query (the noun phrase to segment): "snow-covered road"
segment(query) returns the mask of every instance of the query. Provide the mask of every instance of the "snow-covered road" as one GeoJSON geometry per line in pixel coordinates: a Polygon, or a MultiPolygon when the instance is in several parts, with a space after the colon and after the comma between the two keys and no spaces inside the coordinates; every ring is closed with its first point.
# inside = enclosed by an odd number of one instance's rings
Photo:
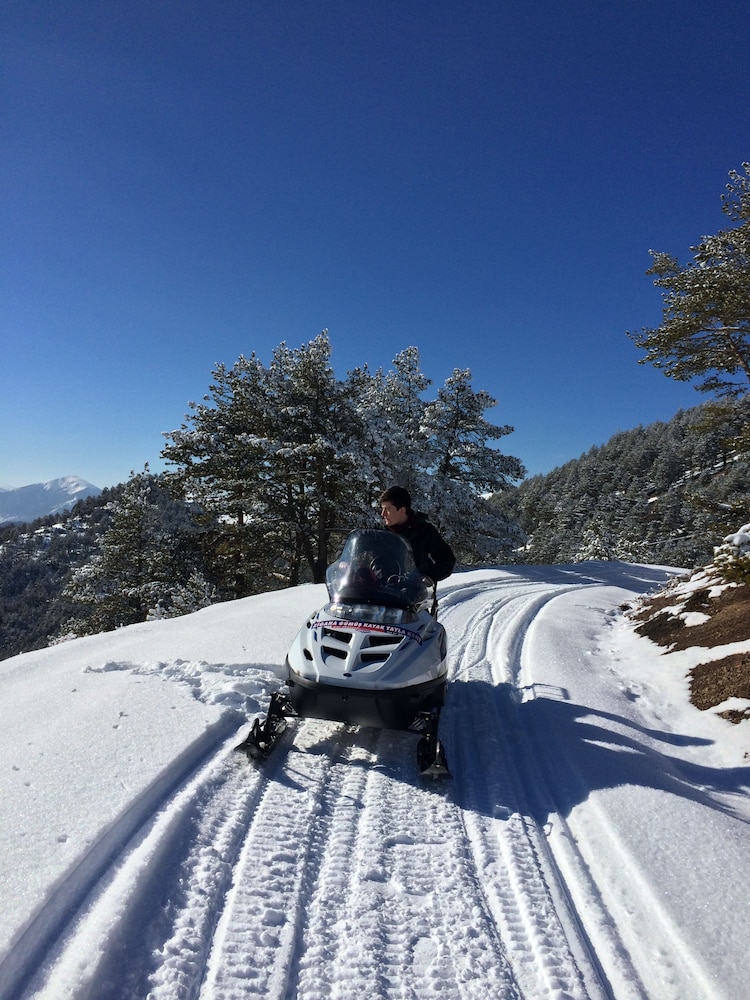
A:
{"type": "Polygon", "coordinates": [[[667,675],[657,650],[623,624],[617,607],[668,577],[667,570],[613,563],[458,573],[441,588],[440,615],[448,633],[451,684],[440,728],[454,778],[427,782],[417,776],[414,735],[353,729],[311,720],[293,722],[271,757],[258,767],[233,748],[246,730],[241,716],[263,704],[298,624],[325,597],[323,588],[299,588],[14,658],[0,665],[0,693],[17,735],[0,740],[0,762],[18,777],[3,788],[2,891],[30,893],[12,904],[1,930],[0,995],[3,999],[182,1000],[369,998],[653,998],[657,1000],[737,1000],[746,988],[743,963],[750,927],[750,775],[737,728],[687,705],[684,659],[667,675]],[[55,753],[27,730],[45,692],[56,704],[55,753]],[[37,811],[55,810],[49,838],[26,828],[37,811]],[[89,765],[77,802],[60,785],[89,765]],[[99,724],[99,734],[82,753],[74,735],[99,724]],[[132,753],[148,733],[154,755],[132,753]],[[19,748],[25,741],[32,754],[19,764],[19,748]],[[36,850],[44,875],[32,875],[36,850]]]}

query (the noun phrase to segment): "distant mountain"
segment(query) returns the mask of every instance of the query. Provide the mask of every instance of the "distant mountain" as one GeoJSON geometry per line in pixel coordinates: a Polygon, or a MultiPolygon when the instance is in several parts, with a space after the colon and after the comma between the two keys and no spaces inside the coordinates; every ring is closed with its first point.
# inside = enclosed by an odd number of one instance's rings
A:
{"type": "Polygon", "coordinates": [[[35,484],[13,489],[0,489],[0,525],[14,523],[26,523],[42,517],[69,509],[78,501],[90,496],[96,496],[102,493],[101,489],[75,476],[67,476],[43,483],[35,484]]]}

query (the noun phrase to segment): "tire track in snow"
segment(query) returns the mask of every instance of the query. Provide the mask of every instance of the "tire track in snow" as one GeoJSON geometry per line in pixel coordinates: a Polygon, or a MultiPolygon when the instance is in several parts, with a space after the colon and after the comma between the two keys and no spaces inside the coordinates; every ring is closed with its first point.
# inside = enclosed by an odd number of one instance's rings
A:
{"type": "Polygon", "coordinates": [[[519,998],[504,949],[484,911],[482,895],[463,859],[463,833],[455,806],[435,788],[419,782],[414,762],[415,736],[362,729],[343,738],[340,759],[332,765],[339,777],[325,788],[320,814],[326,818],[311,835],[311,850],[324,854],[322,865],[312,873],[307,919],[300,931],[295,966],[288,985],[287,997],[338,998],[442,997],[460,1000],[484,1000],[487,996],[519,998]]]}
{"type": "MultiPolygon", "coordinates": [[[[580,781],[574,760],[570,758],[565,745],[561,747],[562,755],[551,760],[548,753],[532,753],[530,746],[534,733],[522,732],[518,747],[519,757],[525,759],[527,780],[534,780],[538,799],[556,833],[551,842],[557,867],[569,881],[590,940],[604,962],[615,994],[646,1000],[652,995],[652,989],[638,968],[640,955],[650,948],[657,958],[660,969],[660,995],[675,1000],[688,996],[714,997],[716,988],[686,942],[653,886],[644,875],[637,856],[622,838],[610,811],[602,807],[601,799],[595,796],[588,801],[586,817],[566,816],[557,811],[561,783],[580,781]],[[606,838],[606,851],[598,855],[595,844],[606,838]],[[641,923],[644,910],[648,911],[650,920],[645,928],[641,923]],[[655,941],[654,924],[660,924],[661,939],[655,941]]],[[[532,635],[528,649],[523,650],[520,668],[530,681],[529,696],[535,698],[534,667],[539,655],[532,635]]]]}
{"type": "Polygon", "coordinates": [[[308,797],[296,820],[290,822],[288,786],[278,803],[265,796],[252,825],[260,828],[267,801],[272,809],[270,829],[249,833],[235,875],[201,995],[204,1000],[227,1000],[254,995],[270,998],[350,998],[443,997],[458,1000],[483,1000],[488,996],[520,1000],[503,947],[484,908],[484,898],[471,864],[467,865],[459,812],[451,801],[434,788],[420,784],[415,767],[415,736],[363,729],[352,732],[340,730],[316,750],[317,760],[311,765],[306,723],[276,780],[281,784],[291,775],[308,797]]]}
{"type": "Polygon", "coordinates": [[[84,1000],[194,1000],[199,996],[283,996],[296,933],[295,899],[300,896],[298,911],[304,911],[303,850],[332,751],[331,724],[306,722],[284,736],[273,757],[258,767],[233,750],[237,737],[166,802],[141,835],[130,843],[71,933],[59,944],[57,961],[46,972],[48,987],[36,982],[26,997],[42,1000],[59,1000],[63,996],[84,1000]],[[323,733],[324,741],[315,754],[296,753],[291,747],[292,737],[311,744],[323,733]]]}
{"type": "Polygon", "coordinates": [[[264,793],[249,828],[234,873],[234,881],[219,923],[200,996],[206,1000],[229,1000],[257,996],[269,1000],[286,997],[300,921],[307,908],[315,869],[323,859],[309,849],[311,830],[322,807],[325,788],[330,779],[339,726],[308,721],[295,726],[294,745],[287,751],[279,747],[275,770],[267,776],[264,793]]]}
{"type": "MultiPolygon", "coordinates": [[[[144,975],[153,965],[151,952],[158,952],[164,941],[182,934],[178,912],[191,910],[194,932],[179,950],[189,966],[191,949],[200,954],[199,915],[210,924],[227,870],[226,856],[242,834],[254,797],[229,754],[235,736],[195,772],[183,773],[181,781],[166,798],[152,798],[152,812],[119,851],[101,877],[93,879],[64,930],[43,955],[35,955],[36,973],[19,997],[58,1000],[65,995],[81,1000],[125,1000],[145,997],[144,975]]],[[[173,945],[170,952],[175,965],[177,950],[173,945]]]]}
{"type": "Polygon", "coordinates": [[[164,921],[167,932],[154,953],[154,965],[144,992],[136,993],[140,997],[148,994],[149,1000],[170,1000],[178,996],[187,1000],[197,997],[204,979],[208,959],[235,875],[235,867],[245,847],[254,819],[261,811],[280,759],[270,762],[268,768],[255,768],[244,754],[233,754],[223,771],[224,785],[217,797],[219,801],[208,808],[204,807],[177,874],[164,921]],[[221,823],[212,822],[212,814],[218,810],[221,823]]]}
{"type": "Polygon", "coordinates": [[[449,786],[441,783],[415,783],[412,743],[400,734],[383,734],[382,773],[372,775],[366,843],[376,844],[378,849],[367,873],[381,902],[378,912],[389,960],[384,971],[390,990],[385,996],[448,997],[482,1000],[488,996],[518,999],[521,995],[494,922],[489,916],[471,857],[467,851],[460,811],[452,800],[449,786]],[[398,983],[405,983],[405,992],[398,992],[398,983]]]}
{"type": "Polygon", "coordinates": [[[468,840],[487,899],[487,907],[502,932],[510,960],[524,994],[530,997],[546,995],[585,999],[609,995],[582,935],[576,915],[571,912],[543,832],[532,818],[523,786],[525,775],[516,751],[516,685],[525,633],[537,610],[559,593],[573,588],[527,585],[520,595],[517,582],[510,586],[497,583],[484,588],[478,608],[473,600],[447,610],[442,619],[448,630],[455,680],[443,719],[443,731],[456,761],[454,771],[468,840]]]}
{"type": "Polygon", "coordinates": [[[337,778],[326,787],[317,822],[310,838],[310,853],[323,855],[320,866],[306,869],[310,904],[298,937],[291,978],[295,990],[288,995],[333,998],[339,996],[341,969],[345,970],[343,978],[349,984],[368,983],[361,995],[377,996],[377,970],[358,944],[358,938],[352,930],[375,932],[374,922],[362,908],[362,897],[352,889],[368,776],[376,758],[379,733],[373,730],[344,733],[333,766],[337,778]]]}

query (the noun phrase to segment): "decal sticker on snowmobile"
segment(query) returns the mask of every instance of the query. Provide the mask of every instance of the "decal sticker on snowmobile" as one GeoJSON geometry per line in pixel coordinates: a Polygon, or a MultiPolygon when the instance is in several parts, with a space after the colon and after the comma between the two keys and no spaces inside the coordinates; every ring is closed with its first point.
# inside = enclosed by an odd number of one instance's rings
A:
{"type": "Polygon", "coordinates": [[[345,630],[381,633],[409,638],[422,645],[422,638],[420,634],[406,628],[390,624],[338,619],[330,619],[328,620],[317,620],[312,625],[313,630],[325,628],[339,630],[345,630]]]}

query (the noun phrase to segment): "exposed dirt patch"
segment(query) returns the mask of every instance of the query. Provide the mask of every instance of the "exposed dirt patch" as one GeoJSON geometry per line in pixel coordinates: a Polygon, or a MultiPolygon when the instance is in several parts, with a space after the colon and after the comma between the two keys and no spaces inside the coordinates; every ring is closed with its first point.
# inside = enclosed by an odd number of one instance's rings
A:
{"type": "Polygon", "coordinates": [[[710,598],[708,588],[695,591],[680,606],[682,612],[700,612],[710,616],[708,621],[687,627],[683,618],[663,610],[654,616],[654,611],[668,607],[674,607],[677,602],[674,597],[660,595],[652,602],[647,603],[633,618],[642,623],[636,627],[636,631],[662,646],[668,646],[675,650],[683,650],[692,646],[711,647],[750,639],[750,587],[738,586],[724,590],[718,597],[710,598]]]}
{"type": "MultiPolygon", "coordinates": [[[[750,700],[750,653],[738,653],[716,661],[699,665],[691,671],[690,680],[691,702],[701,710],[706,710],[720,704],[731,696],[750,700]]],[[[733,722],[738,722],[750,717],[750,707],[741,711],[732,709],[717,714],[733,722]]]]}
{"type": "MultiPolygon", "coordinates": [[[[710,597],[710,587],[696,589],[680,599],[679,588],[661,592],[637,607],[630,616],[639,623],[634,630],[671,651],[697,647],[710,648],[750,640],[750,586],[740,585],[723,590],[716,597],[710,597]],[[682,614],[696,612],[709,616],[707,620],[693,625],[686,625],[682,614]]],[[[690,672],[691,702],[702,710],[710,709],[732,697],[750,700],[750,653],[740,653],[699,665],[690,672]]],[[[750,709],[721,712],[721,716],[735,723],[750,718],[750,709]]]]}

